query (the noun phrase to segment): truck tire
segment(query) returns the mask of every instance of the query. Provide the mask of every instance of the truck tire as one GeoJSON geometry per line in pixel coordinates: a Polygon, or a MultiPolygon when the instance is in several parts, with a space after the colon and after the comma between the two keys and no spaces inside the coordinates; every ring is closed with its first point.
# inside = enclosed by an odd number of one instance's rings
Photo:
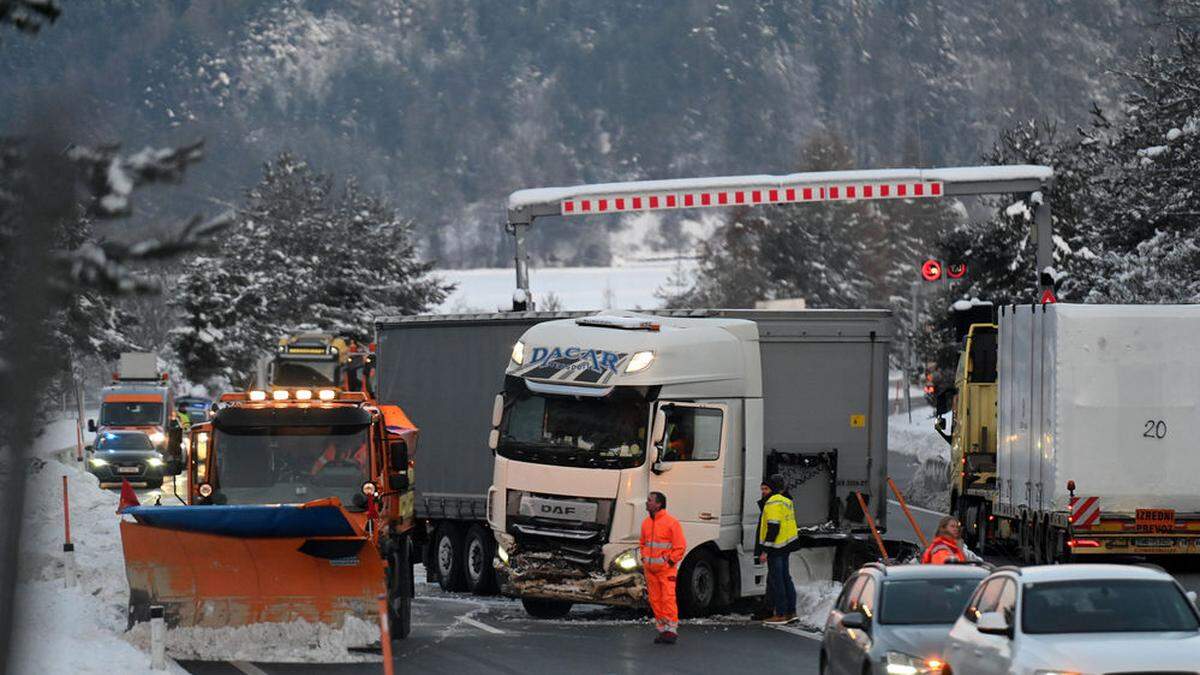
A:
{"type": "Polygon", "coordinates": [[[573,604],[573,602],[548,599],[534,598],[522,598],[522,604],[526,612],[531,616],[538,619],[560,619],[566,616],[569,612],[573,604]]]}
{"type": "Polygon", "coordinates": [[[450,592],[462,591],[465,587],[464,562],[464,539],[460,528],[456,523],[446,522],[439,525],[433,541],[435,563],[439,584],[443,590],[450,592]]]}
{"type": "Polygon", "coordinates": [[[389,561],[387,585],[389,630],[392,640],[401,640],[406,638],[411,630],[411,610],[414,587],[411,559],[411,547],[408,536],[399,538],[389,556],[389,561]]]}
{"type": "Polygon", "coordinates": [[[495,554],[495,543],[491,533],[478,525],[472,525],[467,533],[464,544],[464,570],[466,586],[469,591],[477,595],[491,595],[495,593],[497,587],[493,562],[495,554]]]}
{"type": "Polygon", "coordinates": [[[707,549],[696,549],[683,562],[677,574],[676,591],[678,606],[682,617],[692,618],[705,616],[713,610],[717,593],[718,578],[716,561],[713,555],[707,549]]]}

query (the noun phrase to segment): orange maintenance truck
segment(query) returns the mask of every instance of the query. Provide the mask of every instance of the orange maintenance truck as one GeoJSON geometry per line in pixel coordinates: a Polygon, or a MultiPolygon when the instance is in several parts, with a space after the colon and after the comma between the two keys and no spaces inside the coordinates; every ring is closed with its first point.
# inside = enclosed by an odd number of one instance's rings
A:
{"type": "MultiPolygon", "coordinates": [[[[177,474],[182,470],[183,460],[180,441],[183,433],[176,417],[173,395],[167,381],[167,374],[159,371],[155,353],[122,353],[112,383],[102,389],[99,420],[88,419],[88,430],[93,433],[139,431],[145,433],[166,462],[165,473],[177,474]]],[[[128,479],[135,484],[143,477],[129,474],[128,479]]]]}
{"type": "Polygon", "coordinates": [[[332,388],[276,388],[224,394],[211,420],[191,427],[186,506],[133,507],[125,510],[121,530],[130,589],[129,624],[149,619],[151,606],[162,606],[168,625],[223,626],[302,619],[339,625],[351,614],[370,621],[377,615],[377,598],[386,594],[392,638],[408,635],[413,587],[410,533],[413,527],[412,466],[418,431],[398,405],[379,405],[362,393],[332,388]]]}

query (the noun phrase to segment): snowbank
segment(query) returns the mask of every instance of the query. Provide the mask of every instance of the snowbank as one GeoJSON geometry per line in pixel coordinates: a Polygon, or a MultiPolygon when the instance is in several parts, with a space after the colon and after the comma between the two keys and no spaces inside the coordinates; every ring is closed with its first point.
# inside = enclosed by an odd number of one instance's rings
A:
{"type": "MultiPolygon", "coordinates": [[[[149,625],[143,623],[126,633],[128,590],[116,511],[118,492],[101,490],[94,478],[72,460],[67,464],[55,458],[75,445],[74,420],[51,421],[35,444],[29,466],[17,602],[20,629],[11,663],[14,673],[162,673],[149,670],[149,625]],[[68,479],[71,509],[71,535],[75,545],[78,584],[70,589],[64,585],[62,503],[62,476],[68,479]]],[[[173,658],[292,662],[347,662],[378,661],[378,656],[348,652],[347,648],[379,643],[379,625],[350,618],[342,629],[299,621],[287,624],[265,624],[223,629],[181,628],[167,631],[167,654],[173,658]]],[[[167,672],[186,673],[172,663],[167,672]]]]}
{"type": "MultiPolygon", "coordinates": [[[[11,663],[14,672],[89,673],[151,673],[149,655],[123,639],[128,596],[116,512],[117,495],[101,490],[93,477],[75,466],[36,456],[30,463],[22,541],[17,603],[19,630],[11,663]],[[65,474],[68,480],[71,503],[71,532],[76,548],[77,586],[64,588],[62,504],[62,478],[65,474]]],[[[69,445],[74,446],[74,422],[69,424],[53,423],[38,442],[37,455],[54,454],[52,439],[58,434],[68,437],[59,427],[69,429],[69,445]]],[[[170,672],[185,673],[174,665],[170,672]]]]}
{"type": "Polygon", "coordinates": [[[895,414],[888,418],[888,445],[889,451],[911,456],[920,464],[909,481],[901,487],[907,500],[914,505],[943,512],[949,510],[949,494],[948,475],[950,456],[950,445],[935,431],[932,409],[926,406],[913,409],[912,422],[908,421],[907,413],[895,414]]]}

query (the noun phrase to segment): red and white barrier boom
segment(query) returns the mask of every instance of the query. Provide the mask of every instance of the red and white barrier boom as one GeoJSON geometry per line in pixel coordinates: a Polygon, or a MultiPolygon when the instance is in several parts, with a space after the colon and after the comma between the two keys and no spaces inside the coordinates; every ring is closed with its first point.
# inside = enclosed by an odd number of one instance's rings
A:
{"type": "Polygon", "coordinates": [[[514,298],[514,309],[534,309],[529,291],[528,258],[524,237],[537,218],[552,216],[572,216],[703,208],[902,199],[921,199],[991,194],[1020,194],[1033,212],[1033,237],[1036,242],[1039,286],[1043,283],[1043,272],[1052,265],[1052,227],[1048,192],[1053,182],[1053,169],[1036,165],[1014,165],[921,169],[898,169],[814,172],[785,175],[754,175],[610,183],[529,189],[512,192],[508,201],[506,230],[514,236],[518,294],[514,298]]]}

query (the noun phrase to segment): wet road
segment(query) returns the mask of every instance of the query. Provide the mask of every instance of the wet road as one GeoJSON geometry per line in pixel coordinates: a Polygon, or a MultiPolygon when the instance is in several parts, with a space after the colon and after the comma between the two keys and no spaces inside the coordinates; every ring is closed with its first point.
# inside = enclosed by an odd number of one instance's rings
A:
{"type": "MultiPolygon", "coordinates": [[[[761,672],[816,673],[818,669],[818,635],[795,627],[767,628],[741,615],[716,617],[686,623],[681,629],[680,643],[670,646],[653,644],[655,633],[648,620],[635,612],[597,607],[576,608],[564,621],[546,621],[529,618],[517,602],[499,597],[479,598],[467,595],[443,593],[435,587],[421,584],[414,604],[413,631],[408,639],[394,644],[396,672],[460,674],[478,672],[503,673],[634,673],[657,672],[710,674],[722,672],[761,672]]],[[[180,663],[191,673],[210,675],[379,672],[379,664],[292,664],[184,661],[180,663]]]]}

